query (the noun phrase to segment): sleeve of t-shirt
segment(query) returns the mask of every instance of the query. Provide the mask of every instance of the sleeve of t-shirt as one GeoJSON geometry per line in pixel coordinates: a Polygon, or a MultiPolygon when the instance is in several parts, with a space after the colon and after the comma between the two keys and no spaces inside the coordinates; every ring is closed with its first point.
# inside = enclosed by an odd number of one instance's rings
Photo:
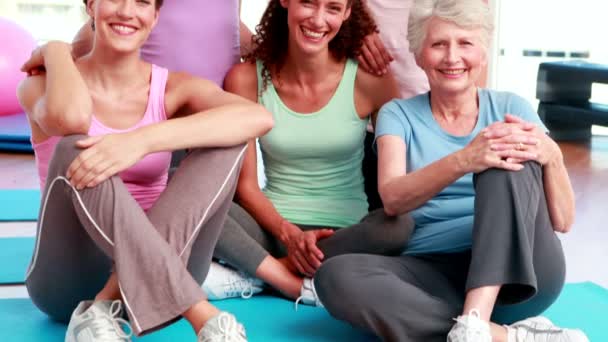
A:
{"type": "Polygon", "coordinates": [[[515,94],[511,94],[510,96],[508,108],[508,113],[521,117],[524,120],[535,124],[542,128],[546,133],[548,130],[542,121],[537,113],[528,101],[520,96],[515,94]]]}
{"type": "MultiPolygon", "coordinates": [[[[404,111],[397,101],[400,100],[394,100],[385,104],[379,111],[375,129],[375,139],[376,141],[380,136],[389,135],[398,136],[406,142],[408,141],[409,124],[406,119],[404,111]]],[[[375,141],[374,142],[375,147],[375,141]]]]}

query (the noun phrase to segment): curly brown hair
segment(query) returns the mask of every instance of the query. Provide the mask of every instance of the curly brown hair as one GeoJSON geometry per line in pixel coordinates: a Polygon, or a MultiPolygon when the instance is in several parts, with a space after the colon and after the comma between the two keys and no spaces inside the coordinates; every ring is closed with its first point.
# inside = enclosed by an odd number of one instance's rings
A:
{"type": "MultiPolygon", "coordinates": [[[[157,10],[160,9],[163,4],[163,0],[155,0],[155,6],[157,10]]],[[[83,0],[83,2],[85,5],[86,6],[88,2],[88,0],[83,0]]]]}
{"type": "MultiPolygon", "coordinates": [[[[287,16],[287,10],[281,5],[280,0],[270,0],[268,5],[260,21],[255,30],[255,34],[252,38],[253,50],[245,57],[245,61],[254,62],[258,59],[262,61],[263,65],[262,71],[263,85],[260,93],[264,92],[271,81],[270,68],[279,76],[279,71],[284,64],[287,52],[288,37],[287,16]]],[[[377,31],[377,26],[366,5],[365,0],[348,0],[347,5],[351,10],[350,16],[342,25],[336,36],[329,43],[329,50],[338,61],[347,58],[355,58],[359,55],[365,36],[377,31]]]]}

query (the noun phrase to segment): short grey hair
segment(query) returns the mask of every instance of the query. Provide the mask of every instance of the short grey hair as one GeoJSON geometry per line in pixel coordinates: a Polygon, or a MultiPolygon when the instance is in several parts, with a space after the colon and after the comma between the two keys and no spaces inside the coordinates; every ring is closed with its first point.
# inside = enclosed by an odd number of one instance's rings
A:
{"type": "Polygon", "coordinates": [[[408,35],[410,51],[417,56],[420,52],[427,33],[429,20],[434,17],[451,22],[462,28],[469,29],[481,29],[481,40],[485,47],[489,47],[490,42],[494,27],[493,20],[493,16],[488,4],[482,0],[415,0],[409,16],[408,25],[408,35]]]}

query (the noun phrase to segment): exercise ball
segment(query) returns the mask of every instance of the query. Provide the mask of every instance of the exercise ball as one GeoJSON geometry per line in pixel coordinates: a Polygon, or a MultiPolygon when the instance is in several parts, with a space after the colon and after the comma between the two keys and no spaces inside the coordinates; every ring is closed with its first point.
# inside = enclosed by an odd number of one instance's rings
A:
{"type": "Polygon", "coordinates": [[[32,51],[36,46],[36,42],[32,35],[26,30],[15,23],[5,18],[0,17],[0,116],[13,114],[23,112],[16,97],[16,90],[19,83],[26,75],[20,71],[21,65],[28,59],[32,51]]]}

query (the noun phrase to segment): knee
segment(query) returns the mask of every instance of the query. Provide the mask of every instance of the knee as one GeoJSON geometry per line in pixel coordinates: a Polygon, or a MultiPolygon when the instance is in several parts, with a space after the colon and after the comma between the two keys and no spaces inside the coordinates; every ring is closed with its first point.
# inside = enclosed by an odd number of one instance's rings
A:
{"type": "Polygon", "coordinates": [[[246,144],[240,144],[238,145],[223,147],[219,147],[199,148],[191,149],[186,157],[186,160],[190,159],[201,158],[207,161],[213,160],[215,162],[231,162],[242,160],[247,146],[246,144]]]}
{"type": "Polygon", "coordinates": [[[54,150],[53,156],[51,162],[49,166],[49,175],[54,171],[63,174],[67,169],[73,160],[83,151],[76,146],[76,142],[83,139],[88,137],[85,135],[70,135],[61,138],[58,142],[54,150]]]}
{"type": "Polygon", "coordinates": [[[53,320],[66,323],[69,322],[72,313],[76,306],[74,303],[67,301],[61,301],[53,300],[50,294],[39,286],[32,286],[31,281],[26,281],[26,287],[30,298],[33,303],[40,311],[44,313],[53,320]]]}
{"type": "Polygon", "coordinates": [[[534,161],[528,161],[523,163],[524,167],[521,171],[511,171],[495,168],[488,169],[474,176],[474,182],[476,186],[481,185],[486,185],[497,186],[501,184],[508,184],[525,182],[527,184],[531,182],[536,182],[540,184],[542,181],[542,166],[538,163],[534,161]]]}
{"type": "Polygon", "coordinates": [[[347,254],[334,257],[325,261],[315,274],[314,281],[316,291],[319,298],[323,304],[334,316],[344,319],[349,312],[358,312],[360,309],[352,306],[361,303],[370,296],[363,293],[365,288],[361,283],[361,279],[357,279],[356,275],[359,255],[353,254],[347,254]],[[360,298],[353,302],[344,300],[344,298],[360,298]]]}
{"type": "Polygon", "coordinates": [[[410,238],[416,224],[409,214],[404,214],[396,216],[389,216],[385,214],[383,209],[381,208],[374,211],[370,214],[370,218],[376,222],[370,232],[373,236],[369,237],[383,246],[387,254],[399,254],[403,250],[410,238]]]}

